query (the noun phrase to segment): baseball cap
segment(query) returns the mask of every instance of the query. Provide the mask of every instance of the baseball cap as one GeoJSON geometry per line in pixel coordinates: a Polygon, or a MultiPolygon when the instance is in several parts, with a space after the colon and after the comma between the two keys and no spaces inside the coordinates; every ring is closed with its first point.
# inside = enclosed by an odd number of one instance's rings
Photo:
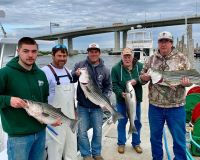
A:
{"type": "Polygon", "coordinates": [[[91,45],[90,43],[87,49],[87,51],[88,51],[92,49],[96,49],[100,51],[100,48],[98,44],[96,43],[91,43],[91,45]]]}
{"type": "Polygon", "coordinates": [[[160,32],[158,36],[158,41],[162,39],[168,39],[172,41],[173,41],[173,37],[171,33],[167,31],[162,31],[164,32],[160,32]]]}
{"type": "Polygon", "coordinates": [[[132,49],[130,48],[124,48],[121,54],[124,55],[132,55],[132,49]]]}

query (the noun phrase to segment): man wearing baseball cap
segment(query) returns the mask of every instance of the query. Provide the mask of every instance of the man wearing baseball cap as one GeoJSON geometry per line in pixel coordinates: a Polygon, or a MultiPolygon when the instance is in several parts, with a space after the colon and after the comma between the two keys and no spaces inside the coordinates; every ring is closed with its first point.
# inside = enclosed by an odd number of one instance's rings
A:
{"type": "Polygon", "coordinates": [[[98,50],[100,53],[100,48],[98,44],[94,43],[93,43],[89,44],[89,45],[87,49],[88,52],[93,49],[94,50],[98,50]]]}
{"type": "Polygon", "coordinates": [[[173,149],[176,160],[187,160],[186,153],[186,143],[185,134],[186,132],[185,128],[186,116],[184,108],[185,98],[185,87],[192,85],[187,77],[180,78],[180,84],[173,86],[168,83],[164,85],[158,83],[154,85],[151,80],[151,76],[148,74],[148,70],[154,68],[152,69],[163,71],[167,71],[186,70],[190,69],[190,65],[189,61],[185,55],[177,50],[173,46],[173,38],[170,32],[165,31],[158,34],[158,51],[148,59],[145,63],[140,77],[142,82],[146,83],[150,80],[149,87],[149,116],[150,134],[150,138],[152,150],[152,155],[153,159],[159,160],[163,160],[162,138],[165,121],[169,129],[173,139],[173,149]]]}
{"type": "Polygon", "coordinates": [[[158,37],[158,41],[161,40],[165,39],[170,41],[173,42],[173,37],[171,33],[166,31],[162,31],[164,32],[160,32],[158,37]]]}
{"type": "Polygon", "coordinates": [[[125,152],[126,136],[126,125],[128,120],[127,115],[127,107],[125,103],[126,91],[126,86],[127,82],[131,82],[132,85],[135,90],[136,96],[136,117],[134,121],[134,125],[136,129],[136,132],[131,132],[132,138],[132,143],[131,143],[134,150],[138,153],[143,153],[142,149],[140,145],[141,142],[140,137],[140,131],[142,126],[141,123],[141,113],[142,91],[142,85],[139,78],[140,73],[143,67],[142,63],[138,62],[137,61],[134,57],[132,50],[132,49],[128,48],[124,48],[121,54],[121,58],[123,59],[116,63],[112,68],[111,73],[113,89],[114,94],[115,92],[117,102],[116,107],[117,107],[117,111],[121,113],[124,117],[123,119],[119,119],[118,121],[118,125],[117,129],[118,133],[118,151],[121,155],[125,152]]]}
{"type": "MultiPolygon", "coordinates": [[[[78,144],[81,155],[83,158],[83,160],[103,160],[103,158],[101,154],[102,144],[102,132],[103,116],[103,112],[99,105],[97,105],[90,101],[84,94],[82,89],[81,88],[79,83],[78,82],[77,91],[77,96],[78,106],[77,104],[78,115],[80,122],[78,128],[78,144]],[[91,144],[90,144],[87,132],[89,128],[93,128],[93,134],[91,144]]],[[[73,78],[77,81],[80,75],[80,68],[87,68],[87,70],[90,75],[90,76],[97,85],[104,95],[109,98],[111,94],[112,89],[110,72],[104,64],[103,59],[100,58],[101,52],[100,54],[100,49],[99,45],[95,43],[90,43],[87,49],[88,53],[88,54],[86,59],[76,64],[73,71],[72,72],[73,78]]]]}

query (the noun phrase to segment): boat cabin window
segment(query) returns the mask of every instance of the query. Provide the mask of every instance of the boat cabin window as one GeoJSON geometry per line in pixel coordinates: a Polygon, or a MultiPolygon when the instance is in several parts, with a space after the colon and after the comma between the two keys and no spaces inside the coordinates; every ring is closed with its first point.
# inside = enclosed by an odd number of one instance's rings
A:
{"type": "Polygon", "coordinates": [[[144,40],[151,40],[152,39],[151,34],[152,33],[144,32],[133,32],[128,34],[128,38],[129,40],[133,39],[134,41],[138,41],[142,40],[146,41],[144,40]]]}
{"type": "Polygon", "coordinates": [[[140,48],[136,48],[133,50],[134,54],[134,58],[137,58],[135,59],[140,60],[140,55],[142,51],[140,48]]]}
{"type": "Polygon", "coordinates": [[[143,51],[143,56],[150,56],[150,49],[148,48],[144,48],[143,51]]]}
{"type": "Polygon", "coordinates": [[[17,45],[15,44],[0,44],[0,68],[5,66],[7,62],[8,62],[16,55],[16,51],[17,45]]]}

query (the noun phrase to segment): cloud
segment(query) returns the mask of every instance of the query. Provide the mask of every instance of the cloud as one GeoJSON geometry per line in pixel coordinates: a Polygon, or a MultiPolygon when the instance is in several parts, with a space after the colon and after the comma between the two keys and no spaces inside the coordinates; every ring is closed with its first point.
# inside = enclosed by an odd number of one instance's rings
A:
{"type": "MultiPolygon", "coordinates": [[[[88,26],[106,26],[118,22],[126,23],[130,22],[160,19],[164,18],[185,16],[192,15],[199,13],[199,4],[195,1],[169,0],[164,2],[157,0],[99,0],[94,0],[90,1],[82,0],[41,0],[19,0],[0,0],[0,10],[5,10],[5,18],[0,18],[0,21],[3,25],[6,31],[9,36],[14,36],[18,37],[27,36],[33,36],[45,34],[48,34],[50,31],[49,27],[51,22],[60,24],[60,27],[56,28],[52,28],[53,33],[67,30],[71,30],[79,28],[84,28],[88,26]]],[[[106,35],[108,39],[113,38],[113,33],[107,34],[106,35]]],[[[182,32],[182,27],[176,27],[175,30],[182,32]]],[[[106,36],[103,34],[95,37],[101,37],[106,36]]],[[[111,40],[108,40],[110,45],[112,45],[111,40]]],[[[84,37],[84,38],[88,39],[92,36],[84,37]]],[[[107,41],[103,38],[99,38],[105,41],[107,41]]],[[[102,42],[102,44],[108,44],[103,42],[102,42]]],[[[162,30],[161,28],[156,30],[162,30]]],[[[180,32],[175,32],[175,34],[180,32]]],[[[80,38],[76,38],[76,40],[80,38]]]]}

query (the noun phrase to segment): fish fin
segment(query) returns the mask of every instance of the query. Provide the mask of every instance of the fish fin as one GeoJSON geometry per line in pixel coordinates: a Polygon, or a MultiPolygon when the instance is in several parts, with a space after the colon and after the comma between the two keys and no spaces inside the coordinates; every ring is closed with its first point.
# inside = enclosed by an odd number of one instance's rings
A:
{"type": "Polygon", "coordinates": [[[90,92],[91,92],[91,91],[87,85],[86,87],[87,91],[90,92]]]}
{"type": "Polygon", "coordinates": [[[42,115],[45,117],[49,117],[49,114],[43,112],[42,115]]]}
{"type": "Polygon", "coordinates": [[[135,133],[138,134],[137,130],[135,126],[131,127],[130,125],[128,133],[129,134],[135,133]]]}
{"type": "Polygon", "coordinates": [[[62,112],[61,108],[56,108],[54,109],[58,111],[58,112],[62,112]]]}
{"type": "Polygon", "coordinates": [[[162,78],[156,83],[160,83],[164,82],[164,79],[162,78]]]}
{"type": "Polygon", "coordinates": [[[37,117],[33,117],[36,118],[41,124],[45,124],[44,123],[41,118],[37,117]]]}
{"type": "Polygon", "coordinates": [[[70,122],[70,127],[72,132],[75,133],[75,131],[76,131],[78,127],[78,122],[79,124],[80,120],[72,119],[71,124],[70,122]]]}
{"type": "Polygon", "coordinates": [[[120,113],[116,111],[112,116],[112,119],[113,123],[117,123],[115,122],[119,119],[121,119],[125,117],[120,113]]]}
{"type": "Polygon", "coordinates": [[[102,104],[98,105],[103,109],[101,110],[105,110],[106,112],[107,109],[105,105],[100,105],[102,104]]]}

